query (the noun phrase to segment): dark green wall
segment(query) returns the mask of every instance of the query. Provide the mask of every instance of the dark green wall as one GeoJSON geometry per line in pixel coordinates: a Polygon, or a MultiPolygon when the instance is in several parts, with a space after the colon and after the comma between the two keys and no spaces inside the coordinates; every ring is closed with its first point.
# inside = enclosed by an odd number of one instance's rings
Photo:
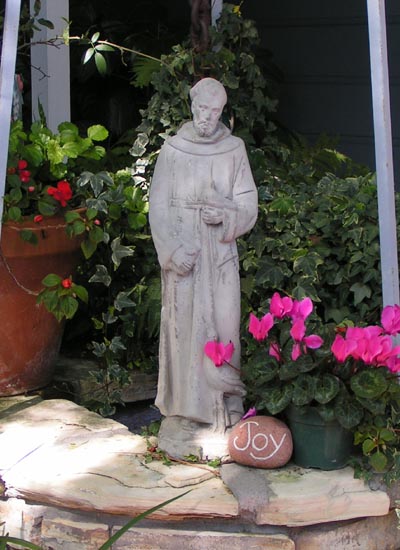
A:
{"type": "MultiPolygon", "coordinates": [[[[374,167],[373,127],[366,0],[309,0],[305,1],[293,0],[245,0],[243,7],[244,15],[256,20],[262,40],[262,45],[273,52],[274,60],[284,73],[285,81],[281,87],[280,118],[286,125],[313,140],[322,132],[338,137],[338,148],[358,161],[374,167]]],[[[400,162],[400,2],[396,0],[387,0],[386,6],[391,93],[393,140],[395,155],[395,170],[400,162]]]]}

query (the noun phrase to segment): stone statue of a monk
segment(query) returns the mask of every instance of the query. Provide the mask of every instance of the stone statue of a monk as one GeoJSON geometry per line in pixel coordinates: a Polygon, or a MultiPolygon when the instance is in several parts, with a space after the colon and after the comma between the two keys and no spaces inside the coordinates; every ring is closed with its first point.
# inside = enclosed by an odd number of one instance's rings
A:
{"type": "Polygon", "coordinates": [[[207,434],[223,433],[243,416],[242,400],[245,390],[239,371],[240,348],[239,335],[240,311],[240,287],[238,257],[235,239],[250,230],[256,221],[258,206],[257,193],[243,141],[231,135],[230,130],[219,120],[227,98],[225,90],[221,83],[211,78],[204,78],[190,90],[193,120],[184,124],[174,137],[168,139],[162,147],[156,165],[150,191],[150,222],[152,235],[162,270],[162,305],[160,337],[158,390],[156,404],[164,417],[159,436],[159,447],[175,457],[196,454],[219,456],[219,450],[207,448],[205,441],[207,434]],[[213,340],[225,343],[233,342],[235,351],[229,364],[217,368],[204,352],[205,343],[213,340]]]}

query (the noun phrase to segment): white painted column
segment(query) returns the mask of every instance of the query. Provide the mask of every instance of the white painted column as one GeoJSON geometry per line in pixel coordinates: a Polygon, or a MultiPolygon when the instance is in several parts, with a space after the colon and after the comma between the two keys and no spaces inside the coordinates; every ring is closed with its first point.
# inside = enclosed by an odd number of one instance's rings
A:
{"type": "Polygon", "coordinates": [[[383,306],[399,304],[399,284],[397,238],[393,166],[393,157],[388,67],[386,32],[385,7],[384,0],[367,0],[370,52],[371,75],[375,144],[375,149],[378,195],[378,205],[380,236],[383,306]]]}
{"type": "MultiPolygon", "coordinates": [[[[38,108],[38,101],[40,101],[45,113],[48,127],[55,132],[60,122],[70,121],[70,80],[69,47],[59,41],[57,45],[37,44],[32,45],[31,49],[32,115],[33,120],[39,119],[38,108]]],[[[57,36],[61,36],[63,31],[67,24],[62,18],[69,19],[69,0],[41,0],[41,10],[39,16],[52,22],[55,28],[50,30],[42,26],[40,31],[35,32],[32,42],[46,41],[57,36]]],[[[34,0],[30,0],[32,12],[34,0]]]]}
{"type": "Polygon", "coordinates": [[[3,211],[3,199],[5,188],[5,183],[7,166],[8,146],[10,127],[13,95],[15,68],[17,48],[20,11],[21,0],[6,0],[6,6],[4,24],[2,48],[0,71],[0,237],[1,235],[1,222],[3,211]]]}
{"type": "Polygon", "coordinates": [[[212,0],[211,5],[211,17],[212,25],[215,25],[217,21],[221,14],[223,6],[223,0],[212,0]]]}

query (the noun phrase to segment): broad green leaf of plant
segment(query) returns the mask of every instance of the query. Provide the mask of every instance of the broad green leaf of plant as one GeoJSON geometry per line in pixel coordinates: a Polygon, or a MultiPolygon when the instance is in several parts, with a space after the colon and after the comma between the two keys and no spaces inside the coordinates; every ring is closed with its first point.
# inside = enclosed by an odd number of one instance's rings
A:
{"type": "Polygon", "coordinates": [[[89,138],[94,141],[103,141],[107,138],[109,134],[107,129],[103,126],[98,124],[97,125],[93,125],[89,127],[87,133],[89,138]]]}
{"type": "Polygon", "coordinates": [[[382,395],[388,386],[388,382],[382,368],[382,369],[377,368],[373,369],[372,368],[361,371],[352,377],[351,382],[351,387],[357,397],[370,399],[374,399],[382,395]]]}
{"type": "Polygon", "coordinates": [[[121,260],[125,257],[132,256],[134,253],[134,246],[128,246],[122,245],[120,241],[120,237],[115,238],[111,243],[112,253],[112,260],[114,264],[115,268],[119,267],[121,260]]]}

